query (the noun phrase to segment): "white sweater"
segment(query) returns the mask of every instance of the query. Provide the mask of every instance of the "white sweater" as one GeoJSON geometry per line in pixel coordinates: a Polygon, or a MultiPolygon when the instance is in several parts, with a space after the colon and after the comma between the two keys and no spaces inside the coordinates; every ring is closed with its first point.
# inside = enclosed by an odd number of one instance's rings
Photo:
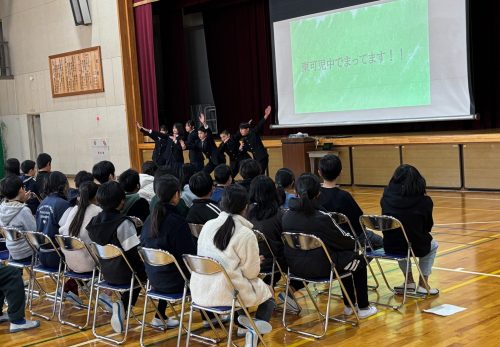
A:
{"type": "MultiPolygon", "coordinates": [[[[204,225],[198,240],[198,255],[212,258],[220,262],[225,269],[233,284],[239,293],[245,307],[257,306],[271,297],[271,292],[269,288],[258,276],[260,269],[259,249],[257,240],[252,229],[253,225],[242,216],[234,215],[235,229],[228,246],[224,251],[219,250],[214,244],[213,240],[216,233],[229,216],[226,212],[221,212],[218,218],[209,221],[204,225]]],[[[232,289],[222,273],[214,275],[200,275],[193,273],[190,282],[190,287],[193,301],[198,304],[206,306],[230,306],[232,302],[232,289]]]]}
{"type": "Polygon", "coordinates": [[[154,177],[146,174],[141,173],[139,174],[140,182],[140,189],[138,192],[140,196],[148,201],[148,203],[151,202],[151,201],[155,194],[154,189],[154,177]]]}

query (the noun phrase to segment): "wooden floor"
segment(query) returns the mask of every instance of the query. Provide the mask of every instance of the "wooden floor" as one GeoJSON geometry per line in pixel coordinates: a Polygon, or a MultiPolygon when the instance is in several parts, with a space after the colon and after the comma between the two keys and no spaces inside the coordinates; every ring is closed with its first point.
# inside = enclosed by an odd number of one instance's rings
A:
{"type": "MultiPolygon", "coordinates": [[[[281,326],[279,313],[275,313],[271,322],[274,328],[273,332],[264,337],[270,346],[352,346],[357,344],[361,346],[500,346],[500,227],[500,193],[430,191],[435,206],[433,235],[440,245],[431,280],[432,286],[440,288],[441,293],[438,297],[425,300],[410,298],[400,312],[380,307],[378,314],[363,321],[358,328],[331,322],[326,338],[317,341],[286,332],[281,326]],[[465,311],[449,317],[441,317],[422,312],[422,310],[442,304],[450,304],[465,307],[465,311]]],[[[42,321],[40,329],[18,334],[8,334],[8,324],[0,324],[0,346],[100,346],[105,344],[96,340],[90,330],[80,331],[60,324],[55,321],[42,321]]],[[[379,203],[382,189],[352,188],[353,195],[366,213],[380,213],[379,203]]],[[[146,342],[148,346],[175,346],[175,331],[161,332],[148,330],[146,342]]],[[[299,300],[304,309],[300,316],[290,318],[297,323],[318,330],[317,317],[311,304],[304,300],[299,300]]],[[[402,283],[402,276],[396,264],[384,263],[384,269],[390,273],[389,280],[396,285],[402,283]]],[[[138,345],[139,329],[134,322],[127,344],[133,346],[138,345]]],[[[103,325],[102,330],[110,332],[109,315],[99,313],[99,323],[103,325]]],[[[383,285],[379,291],[380,300],[400,300],[392,298],[383,285]]],[[[332,307],[334,313],[340,313],[344,306],[334,298],[332,307]]],[[[72,318],[83,317],[82,311],[73,311],[72,318]]],[[[370,292],[370,300],[377,300],[377,293],[370,292]]],[[[319,295],[323,308],[327,295],[319,295]]],[[[141,300],[137,306],[136,312],[140,312],[141,300]]],[[[238,339],[239,344],[243,343],[242,339],[238,339]]],[[[191,343],[195,347],[201,344],[191,343]]]]}

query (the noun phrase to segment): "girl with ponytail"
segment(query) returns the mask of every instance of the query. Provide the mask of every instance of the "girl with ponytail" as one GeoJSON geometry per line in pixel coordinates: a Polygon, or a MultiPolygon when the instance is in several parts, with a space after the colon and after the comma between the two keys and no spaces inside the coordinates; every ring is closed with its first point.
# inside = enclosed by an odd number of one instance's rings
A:
{"type": "MultiPolygon", "coordinates": [[[[91,243],[86,227],[92,218],[99,214],[102,210],[96,203],[96,195],[98,187],[96,183],[92,182],[84,182],[79,187],[79,196],[77,205],[71,208],[66,212],[61,221],[61,227],[58,232],[63,235],[77,237],[87,244],[91,243]]],[[[74,272],[91,272],[95,266],[94,262],[87,252],[64,252],[67,263],[74,272]]]]}
{"type": "MultiPolygon", "coordinates": [[[[298,197],[290,200],[290,209],[284,213],[282,224],[284,232],[302,233],[313,235],[321,239],[332,257],[335,266],[339,272],[351,271],[355,282],[355,287],[350,278],[342,281],[351,299],[357,299],[358,313],[359,318],[365,318],[377,313],[377,309],[368,303],[366,262],[354,251],[355,242],[352,236],[337,226],[327,212],[323,212],[318,200],[321,186],[319,178],[315,175],[310,173],[304,173],[297,179],[296,188],[298,197]]],[[[324,278],[330,275],[330,264],[321,248],[305,252],[285,247],[284,252],[285,258],[291,272],[299,276],[303,276],[307,278],[324,278]]],[[[344,314],[349,315],[353,314],[346,298],[344,298],[344,314]]]]}
{"type": "Polygon", "coordinates": [[[278,193],[279,201],[280,206],[285,209],[289,209],[289,200],[295,196],[295,175],[290,169],[286,168],[280,168],[276,173],[275,177],[275,181],[278,193]]]}
{"type": "MultiPolygon", "coordinates": [[[[215,219],[210,220],[204,225],[198,240],[198,255],[213,258],[222,264],[246,307],[258,306],[256,317],[257,325],[261,333],[271,332],[272,327],[268,323],[275,305],[271,289],[258,277],[260,270],[261,261],[259,255],[259,249],[257,240],[252,230],[253,226],[246,218],[248,202],[247,191],[243,186],[238,184],[227,187],[223,193],[220,205],[222,210],[221,214],[215,219]]],[[[231,306],[233,293],[223,274],[220,273],[209,277],[192,273],[190,289],[193,301],[199,304],[207,306],[231,306]]],[[[246,346],[256,346],[256,335],[249,329],[246,338],[246,346]]],[[[240,316],[238,320],[242,326],[249,326],[244,317],[240,316]]]]}
{"type": "MultiPolygon", "coordinates": [[[[186,276],[189,274],[182,259],[182,254],[196,254],[196,246],[188,225],[182,216],[178,214],[176,207],[180,200],[180,183],[178,179],[172,175],[166,175],[155,178],[154,185],[155,193],[159,200],[155,206],[151,214],[146,220],[142,229],[141,236],[141,246],[149,248],[160,249],[167,251],[174,256],[186,276]]],[[[172,294],[182,292],[184,287],[184,280],[173,263],[166,267],[151,267],[146,264],[145,269],[151,284],[154,289],[163,293],[172,294]]],[[[178,325],[179,321],[167,317],[166,312],[167,303],[160,299],[158,310],[166,322],[168,327],[174,327],[178,325]]],[[[161,326],[163,322],[157,315],[150,324],[161,326]]]]}

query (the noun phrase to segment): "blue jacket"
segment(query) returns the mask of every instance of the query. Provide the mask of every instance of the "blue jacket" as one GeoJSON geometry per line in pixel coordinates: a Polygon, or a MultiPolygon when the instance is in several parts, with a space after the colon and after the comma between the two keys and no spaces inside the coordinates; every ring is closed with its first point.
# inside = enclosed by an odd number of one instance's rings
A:
{"type": "Polygon", "coordinates": [[[37,231],[42,232],[52,238],[59,233],[59,222],[65,211],[70,207],[70,203],[63,197],[62,197],[56,193],[52,193],[43,200],[37,210],[36,215],[36,219],[37,231]]]}

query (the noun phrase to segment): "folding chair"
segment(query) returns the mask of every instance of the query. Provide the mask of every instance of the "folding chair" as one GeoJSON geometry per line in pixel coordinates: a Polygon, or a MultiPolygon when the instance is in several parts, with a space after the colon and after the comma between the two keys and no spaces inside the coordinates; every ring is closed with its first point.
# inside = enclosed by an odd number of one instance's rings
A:
{"type": "MultiPolygon", "coordinates": [[[[0,235],[3,235],[4,239],[0,239],[0,242],[4,242],[9,241],[14,242],[23,240],[27,242],[24,236],[18,229],[10,227],[2,227],[0,230],[0,235]]],[[[8,250],[0,251],[0,260],[4,261],[9,263],[9,266],[18,267],[16,268],[25,269],[25,267],[28,271],[31,266],[33,261],[29,261],[23,262],[12,259],[8,250]]],[[[31,247],[28,242],[29,247],[31,247]]]]}
{"type": "Polygon", "coordinates": [[[192,273],[208,276],[214,275],[222,273],[232,290],[233,298],[231,306],[211,307],[199,305],[194,302],[191,303],[186,343],[186,347],[188,347],[191,334],[193,311],[195,309],[214,313],[219,324],[227,335],[227,346],[232,346],[232,334],[234,323],[234,318],[237,302],[251,323],[253,329],[257,334],[264,347],[268,347],[267,346],[248,311],[244,305],[237,290],[234,286],[230,278],[221,264],[212,258],[185,254],[183,255],[183,259],[189,271],[192,273]],[[221,322],[219,316],[229,314],[230,316],[230,321],[229,330],[228,332],[221,322]]]}
{"type": "MultiPolygon", "coordinates": [[[[61,278],[61,283],[64,283],[65,277],[75,279],[81,289],[80,281],[89,282],[90,291],[88,298],[87,312],[85,324],[83,325],[79,325],[73,322],[62,320],[63,312],[63,291],[60,290],[58,319],[61,324],[69,325],[82,330],[88,326],[90,319],[90,315],[92,304],[94,280],[95,281],[96,268],[94,267],[91,272],[83,273],[79,273],[72,270],[75,266],[70,257],[66,257],[64,264],[64,267],[61,278]]],[[[83,241],[79,238],[70,236],[56,235],[55,238],[62,251],[69,253],[72,252],[78,252],[91,257],[96,262],[93,256],[83,241]]],[[[86,292],[83,289],[82,292],[86,292]]]]}
{"type": "Polygon", "coordinates": [[[198,239],[200,234],[203,227],[203,224],[198,224],[188,223],[191,233],[196,239],[198,239]]]}
{"type": "MultiPolygon", "coordinates": [[[[127,339],[130,315],[132,314],[137,321],[132,309],[132,291],[137,288],[145,289],[140,279],[135,272],[122,250],[117,246],[109,244],[103,246],[95,243],[91,243],[90,248],[91,252],[95,255],[100,265],[100,270],[97,283],[95,283],[96,293],[96,298],[98,298],[101,289],[106,289],[114,292],[123,293],[129,291],[129,298],[125,312],[126,316],[126,323],[122,339],[120,340],[111,338],[110,336],[98,335],[96,327],[98,304],[98,300],[95,300],[94,316],[92,330],[95,337],[116,344],[123,344],[127,339]],[[102,261],[120,261],[127,266],[130,271],[130,284],[117,285],[109,283],[106,279],[109,275],[105,273],[102,261]]],[[[141,324],[143,323],[138,320],[141,324]]]]}
{"type": "Polygon", "coordinates": [[[58,249],[50,237],[41,232],[31,231],[23,231],[22,233],[26,238],[33,251],[34,260],[30,269],[30,274],[29,295],[28,299],[29,305],[29,310],[32,315],[43,318],[50,321],[55,315],[58,298],[58,293],[60,289],[62,289],[60,278],[62,270],[63,258],[58,249]],[[36,312],[33,309],[33,301],[34,287],[35,281],[40,288],[40,293],[39,298],[42,298],[43,295],[53,301],[52,311],[50,316],[46,316],[36,312]],[[58,268],[50,268],[45,266],[39,262],[40,253],[44,250],[54,252],[60,257],[58,268]],[[55,282],[56,286],[54,294],[51,294],[40,285],[40,284],[36,279],[36,273],[41,273],[48,276],[55,282]]]}
{"type": "Polygon", "coordinates": [[[259,272],[260,277],[265,277],[270,276],[271,278],[271,283],[273,286],[274,282],[274,277],[276,273],[280,274],[282,279],[286,279],[286,274],[282,271],[281,267],[278,262],[276,257],[268,241],[264,234],[258,230],[253,229],[255,230],[253,230],[259,244],[264,244],[267,250],[268,250],[272,257],[272,266],[270,271],[259,272]]]}
{"type": "MultiPolygon", "coordinates": [[[[157,300],[164,300],[170,304],[177,317],[177,314],[173,306],[181,301],[181,314],[179,318],[179,326],[178,331],[177,346],[180,346],[180,343],[182,331],[182,324],[188,288],[188,281],[185,275],[174,256],[169,253],[169,252],[158,249],[146,248],[139,248],[139,254],[144,263],[149,266],[156,267],[165,267],[173,264],[179,272],[185,282],[184,289],[182,293],[167,294],[153,289],[150,284],[149,278],[146,285],[146,290],[142,320],[145,323],[146,317],[148,299],[157,300]]],[[[144,346],[144,324],[141,324],[140,342],[141,346],[144,346]]],[[[161,315],[159,316],[162,322],[166,326],[165,322],[161,315]]]]}
{"type": "Polygon", "coordinates": [[[364,259],[369,270],[375,282],[375,285],[368,285],[368,288],[375,290],[379,288],[379,283],[377,278],[370,263],[365,255],[364,249],[366,246],[366,242],[361,243],[358,236],[355,232],[353,227],[348,217],[342,213],[336,212],[331,212],[329,213],[333,220],[337,228],[342,229],[342,225],[347,225],[349,229],[348,231],[355,239],[356,244],[355,245],[355,251],[361,251],[364,259]]]}
{"type": "MultiPolygon", "coordinates": [[[[9,252],[6,248],[5,250],[0,251],[0,264],[6,263],[9,258],[9,252]]],[[[0,238],[0,243],[6,243],[6,239],[4,238],[0,238]]],[[[0,229],[0,233],[2,230],[3,229],[0,229]]]]}
{"type": "MultiPolygon", "coordinates": [[[[411,258],[413,259],[419,273],[419,275],[424,281],[426,289],[429,291],[429,287],[423,276],[416,256],[415,255],[402,223],[397,219],[391,216],[379,215],[362,215],[360,218],[360,223],[365,234],[367,244],[372,250],[368,251],[366,246],[364,249],[364,256],[375,259],[375,260],[387,287],[393,294],[397,293],[389,284],[386,276],[379,261],[379,259],[398,261],[406,260],[408,265],[411,258]],[[384,237],[384,232],[391,230],[395,232],[401,231],[408,245],[408,249],[406,254],[387,254],[384,249],[373,250],[370,241],[367,236],[367,231],[371,231],[384,237]]],[[[407,283],[410,265],[406,267],[403,295],[403,302],[399,305],[391,305],[378,302],[374,304],[390,307],[396,310],[400,309],[406,301],[406,297],[416,297],[418,298],[427,297],[429,293],[423,295],[407,293],[407,283]]]]}
{"type": "Polygon", "coordinates": [[[313,235],[298,233],[282,232],[282,239],[286,247],[304,252],[319,249],[323,250],[324,255],[330,264],[330,273],[329,277],[321,278],[307,278],[295,275],[292,271],[293,269],[288,268],[287,279],[286,284],[284,308],[282,318],[282,323],[286,330],[290,332],[294,332],[302,335],[319,339],[325,335],[328,328],[328,324],[330,319],[341,322],[350,324],[354,326],[359,325],[359,318],[355,307],[341,280],[350,276],[353,281],[352,273],[348,271],[341,274],[337,271],[329,252],[321,239],[313,235]],[[307,292],[317,312],[323,320],[323,329],[320,335],[309,332],[293,329],[286,323],[287,301],[291,279],[303,282],[307,292]],[[330,307],[333,281],[338,281],[342,291],[355,315],[357,321],[352,321],[341,319],[334,317],[330,317],[330,307]],[[308,286],[309,283],[320,284],[328,284],[328,299],[325,313],[322,313],[308,286]]]}

